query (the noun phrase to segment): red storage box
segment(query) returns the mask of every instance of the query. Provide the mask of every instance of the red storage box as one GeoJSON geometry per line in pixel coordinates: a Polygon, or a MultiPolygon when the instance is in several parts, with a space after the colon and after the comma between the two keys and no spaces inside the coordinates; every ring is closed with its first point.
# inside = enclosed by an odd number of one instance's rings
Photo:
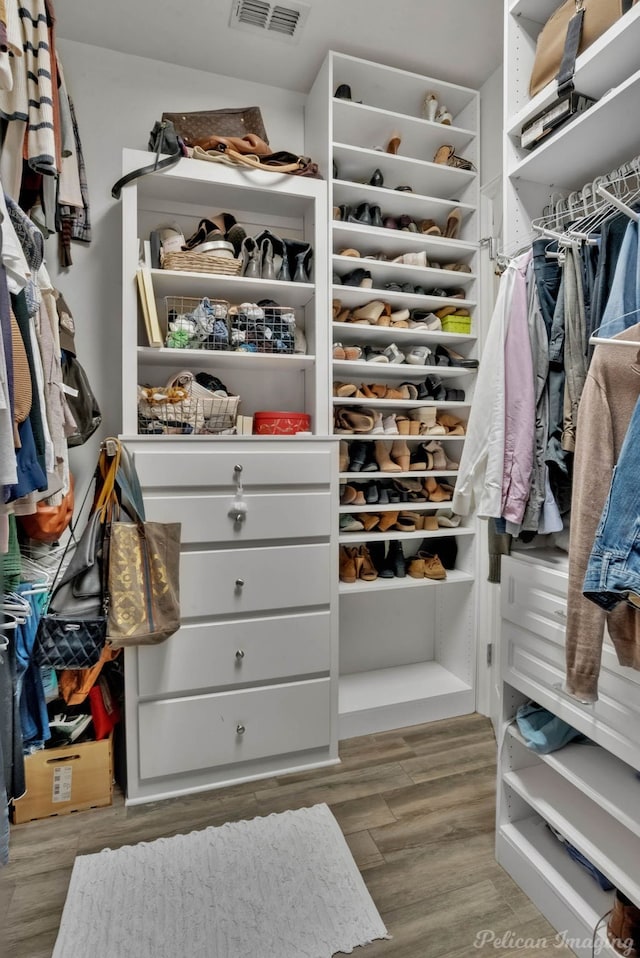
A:
{"type": "Polygon", "coordinates": [[[308,414],[286,411],[261,411],[255,413],[253,419],[253,435],[291,435],[302,432],[311,432],[311,420],[308,414]]]}

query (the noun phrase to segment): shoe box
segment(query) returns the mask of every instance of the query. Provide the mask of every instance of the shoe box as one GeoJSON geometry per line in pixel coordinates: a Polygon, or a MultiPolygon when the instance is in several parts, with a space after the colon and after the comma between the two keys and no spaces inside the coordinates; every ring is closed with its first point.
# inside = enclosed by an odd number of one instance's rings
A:
{"type": "Polygon", "coordinates": [[[67,814],[91,808],[111,805],[113,794],[113,732],[108,737],[99,741],[89,741],[36,751],[25,758],[26,791],[24,796],[12,803],[11,812],[13,824],[19,824],[38,819],[67,814]]]}

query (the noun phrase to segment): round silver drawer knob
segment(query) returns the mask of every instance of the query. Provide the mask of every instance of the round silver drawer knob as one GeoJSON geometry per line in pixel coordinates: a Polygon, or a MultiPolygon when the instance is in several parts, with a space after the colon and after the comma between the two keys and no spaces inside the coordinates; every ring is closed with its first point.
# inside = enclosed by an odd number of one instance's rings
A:
{"type": "Polygon", "coordinates": [[[245,583],[245,581],[241,578],[239,578],[235,580],[235,584],[236,588],[240,589],[244,587],[245,583]]]}
{"type": "Polygon", "coordinates": [[[236,464],[234,467],[234,472],[241,473],[243,470],[243,466],[239,464],[236,464]]]}
{"type": "Polygon", "coordinates": [[[235,654],[236,659],[240,660],[244,658],[245,657],[245,653],[243,649],[238,649],[235,654]]]}
{"type": "Polygon", "coordinates": [[[244,725],[240,723],[236,725],[236,731],[238,735],[242,735],[245,733],[246,729],[244,725]]]}

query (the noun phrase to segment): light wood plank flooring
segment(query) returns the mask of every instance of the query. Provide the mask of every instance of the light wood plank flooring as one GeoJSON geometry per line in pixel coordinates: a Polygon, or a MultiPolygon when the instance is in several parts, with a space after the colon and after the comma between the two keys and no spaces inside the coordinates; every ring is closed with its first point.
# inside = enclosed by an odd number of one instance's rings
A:
{"type": "Polygon", "coordinates": [[[489,928],[499,937],[511,932],[520,939],[549,939],[546,949],[506,948],[502,953],[515,958],[538,958],[542,953],[567,958],[573,953],[553,946],[554,930],[494,860],[495,742],[490,722],[479,714],[342,741],[340,766],[248,783],[216,791],[129,808],[118,795],[113,806],[12,827],[9,866],[0,871],[0,955],[13,958],[50,958],[75,856],[260,815],[326,801],[339,822],[374,901],[393,939],[372,943],[360,952],[364,958],[468,958],[475,955],[500,954],[492,945],[474,947],[477,932],[489,928]]]}

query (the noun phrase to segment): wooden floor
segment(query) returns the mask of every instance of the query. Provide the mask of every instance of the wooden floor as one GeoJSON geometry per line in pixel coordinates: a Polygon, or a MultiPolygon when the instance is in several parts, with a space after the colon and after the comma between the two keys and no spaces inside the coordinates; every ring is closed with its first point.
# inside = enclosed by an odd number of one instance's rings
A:
{"type": "Polygon", "coordinates": [[[112,807],[12,827],[9,866],[0,870],[0,956],[10,958],[50,958],[75,856],[251,817],[326,801],[337,818],[375,903],[392,937],[357,950],[365,958],[456,958],[503,953],[515,958],[538,958],[542,953],[566,958],[573,953],[553,946],[554,930],[494,860],[495,742],[490,722],[478,714],[341,742],[341,766],[254,782],[184,798],[126,808],[120,795],[112,807]],[[547,947],[496,949],[495,943],[475,948],[476,935],[483,929],[524,939],[549,938],[547,947]]]}

